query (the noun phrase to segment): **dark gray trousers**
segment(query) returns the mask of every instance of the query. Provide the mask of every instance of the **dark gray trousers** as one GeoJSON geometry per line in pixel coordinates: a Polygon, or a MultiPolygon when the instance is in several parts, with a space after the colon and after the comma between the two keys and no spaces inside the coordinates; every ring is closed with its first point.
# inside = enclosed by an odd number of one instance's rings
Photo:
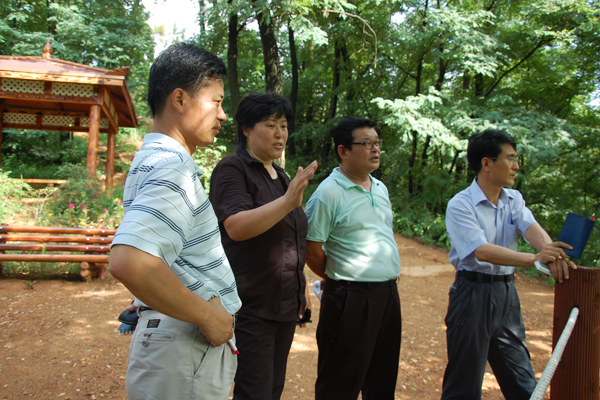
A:
{"type": "Polygon", "coordinates": [[[458,399],[463,400],[480,400],[482,393],[482,384],[487,360],[493,370],[504,396],[508,400],[528,400],[537,384],[531,364],[529,352],[525,344],[525,330],[521,314],[519,297],[513,282],[476,283],[461,277],[454,282],[449,293],[449,304],[446,318],[448,363],[444,375],[442,400],[458,399]]]}

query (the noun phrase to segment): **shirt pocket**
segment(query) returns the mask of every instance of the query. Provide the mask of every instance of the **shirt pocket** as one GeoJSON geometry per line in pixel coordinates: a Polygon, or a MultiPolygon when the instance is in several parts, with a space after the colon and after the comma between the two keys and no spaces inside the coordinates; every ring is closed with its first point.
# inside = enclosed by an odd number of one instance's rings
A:
{"type": "Polygon", "coordinates": [[[518,247],[518,242],[517,238],[518,234],[518,226],[511,224],[507,224],[504,229],[504,239],[502,244],[503,246],[512,250],[517,251],[518,247]]]}

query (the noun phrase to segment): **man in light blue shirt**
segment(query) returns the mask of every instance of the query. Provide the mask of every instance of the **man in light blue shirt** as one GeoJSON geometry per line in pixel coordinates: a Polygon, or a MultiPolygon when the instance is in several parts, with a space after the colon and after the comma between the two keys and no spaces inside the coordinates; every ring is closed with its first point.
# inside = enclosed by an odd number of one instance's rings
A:
{"type": "Polygon", "coordinates": [[[380,142],[373,120],[346,116],[333,129],[334,142],[339,165],[320,185],[307,203],[306,209],[309,225],[307,240],[307,265],[320,277],[326,279],[317,330],[318,356],[318,374],[315,390],[316,400],[356,400],[361,391],[363,400],[393,400],[397,378],[402,326],[397,281],[400,271],[400,261],[392,227],[393,215],[387,187],[369,174],[379,167],[380,142]]]}
{"type": "Polygon", "coordinates": [[[447,234],[452,244],[449,260],[457,269],[456,280],[450,289],[448,312],[445,320],[447,328],[448,362],[444,376],[442,400],[455,399],[468,400],[481,398],[481,388],[487,360],[492,368],[506,400],[525,400],[530,398],[536,384],[528,350],[525,344],[525,330],[521,314],[519,298],[514,285],[514,267],[533,267],[535,261],[548,263],[556,280],[562,283],[568,277],[569,267],[576,268],[561,248],[572,248],[563,242],[553,242],[548,234],[536,221],[519,191],[503,188],[513,185],[519,167],[515,140],[506,132],[499,130],[488,130],[471,136],[467,152],[468,163],[477,175],[471,186],[459,193],[449,202],[446,217],[447,234]],[[519,232],[539,253],[533,254],[516,251],[519,232]]]}

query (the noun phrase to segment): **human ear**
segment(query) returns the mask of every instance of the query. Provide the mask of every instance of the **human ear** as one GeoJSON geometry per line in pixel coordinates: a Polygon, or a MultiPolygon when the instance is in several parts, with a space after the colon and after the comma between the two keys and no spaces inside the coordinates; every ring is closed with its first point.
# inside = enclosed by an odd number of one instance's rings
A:
{"type": "Polygon", "coordinates": [[[183,113],[187,94],[184,90],[180,88],[176,88],[171,94],[170,98],[172,106],[178,111],[182,113],[183,113]]]}
{"type": "Polygon", "coordinates": [[[490,169],[491,164],[492,160],[490,158],[484,157],[481,161],[482,169],[487,171],[488,170],[490,169]]]}
{"type": "Polygon", "coordinates": [[[339,155],[341,159],[344,159],[348,157],[346,157],[346,153],[347,149],[342,145],[339,145],[337,149],[338,155],[339,155]]]}

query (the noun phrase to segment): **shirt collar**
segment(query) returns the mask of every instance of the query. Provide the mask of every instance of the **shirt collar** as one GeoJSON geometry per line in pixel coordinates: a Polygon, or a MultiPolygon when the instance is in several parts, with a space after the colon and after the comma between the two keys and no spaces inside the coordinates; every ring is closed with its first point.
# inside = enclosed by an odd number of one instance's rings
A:
{"type": "MultiPolygon", "coordinates": [[[[478,184],[476,177],[472,183],[469,189],[470,190],[472,205],[475,206],[482,202],[486,201],[491,204],[482,190],[478,184]]],[[[498,208],[502,207],[502,206],[508,202],[508,200],[514,198],[511,192],[505,188],[502,188],[498,203],[498,208]]]]}
{"type": "MultiPolygon", "coordinates": [[[[339,167],[335,167],[337,168],[334,168],[330,176],[343,188],[347,190],[353,187],[358,187],[362,190],[365,190],[362,186],[351,181],[344,175],[339,171],[339,167]]],[[[375,181],[371,175],[369,173],[369,176],[373,185],[375,184],[375,181]]]]}
{"type": "Polygon", "coordinates": [[[153,145],[153,146],[160,145],[161,147],[170,148],[177,151],[185,154],[190,155],[189,153],[183,145],[173,138],[164,134],[160,133],[153,132],[145,135],[143,140],[144,144],[153,145]]]}

